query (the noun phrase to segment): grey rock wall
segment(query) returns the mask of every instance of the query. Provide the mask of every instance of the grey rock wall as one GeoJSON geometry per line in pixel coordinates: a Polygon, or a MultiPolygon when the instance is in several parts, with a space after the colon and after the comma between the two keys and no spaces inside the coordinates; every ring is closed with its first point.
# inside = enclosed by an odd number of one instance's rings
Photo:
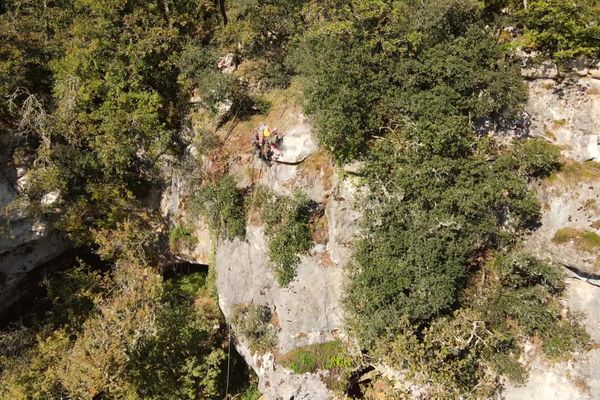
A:
{"type": "Polygon", "coordinates": [[[589,77],[575,79],[568,79],[561,81],[550,79],[536,79],[527,82],[529,93],[529,98],[526,108],[531,120],[530,133],[533,136],[543,137],[550,142],[561,146],[564,155],[577,161],[594,160],[600,160],[600,80],[589,77]]]}

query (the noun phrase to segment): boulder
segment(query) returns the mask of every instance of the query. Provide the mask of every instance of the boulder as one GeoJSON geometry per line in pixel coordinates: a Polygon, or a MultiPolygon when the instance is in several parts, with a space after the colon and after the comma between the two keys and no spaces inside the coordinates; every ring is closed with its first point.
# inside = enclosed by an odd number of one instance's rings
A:
{"type": "Polygon", "coordinates": [[[317,150],[317,146],[312,136],[310,124],[305,120],[300,124],[282,133],[284,134],[281,146],[282,155],[277,160],[278,162],[292,164],[298,164],[305,160],[317,150]]]}

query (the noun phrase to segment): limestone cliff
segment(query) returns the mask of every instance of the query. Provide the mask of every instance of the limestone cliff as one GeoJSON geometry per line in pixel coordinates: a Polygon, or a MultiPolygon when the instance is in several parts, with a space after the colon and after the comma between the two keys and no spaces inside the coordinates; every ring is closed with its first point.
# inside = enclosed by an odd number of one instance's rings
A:
{"type": "Polygon", "coordinates": [[[541,258],[548,259],[565,267],[567,291],[564,301],[565,306],[573,311],[581,313],[583,321],[594,343],[593,349],[568,361],[555,364],[540,359],[536,353],[535,346],[531,346],[525,362],[532,367],[528,382],[522,387],[508,386],[505,392],[506,399],[592,400],[600,397],[600,352],[597,348],[600,338],[600,287],[597,273],[600,268],[600,249],[591,245],[586,246],[581,237],[587,232],[600,234],[600,188],[600,116],[600,75],[597,70],[581,68],[566,75],[557,72],[549,75],[535,74],[527,81],[530,96],[526,109],[531,120],[529,135],[541,137],[560,146],[565,164],[563,171],[553,176],[537,187],[542,207],[541,226],[526,240],[525,247],[541,258]]]}
{"type": "MultiPolygon", "coordinates": [[[[295,348],[338,338],[351,342],[345,333],[341,302],[345,276],[344,267],[350,256],[350,243],[358,231],[360,212],[355,206],[360,194],[360,184],[354,176],[355,166],[346,166],[348,173],[336,169],[315,143],[309,122],[292,100],[279,94],[270,113],[221,130],[219,134],[228,145],[224,149],[227,168],[235,177],[239,187],[249,191],[257,185],[265,186],[280,194],[289,194],[298,189],[324,208],[326,227],[321,239],[301,261],[294,280],[287,289],[279,286],[269,265],[264,227],[249,215],[246,238],[213,243],[206,224],[198,218],[194,229],[198,240],[192,248],[182,250],[178,256],[195,262],[210,263],[213,248],[220,307],[230,322],[236,306],[251,304],[262,305],[271,309],[277,334],[277,347],[268,352],[252,352],[246,339],[236,329],[237,349],[260,378],[259,388],[267,399],[328,399],[334,395],[323,382],[327,373],[296,375],[279,363],[280,356],[295,348]],[[283,162],[268,166],[253,157],[249,145],[252,129],[260,121],[266,121],[286,134],[283,144],[283,162]]],[[[600,340],[600,287],[596,284],[599,254],[578,248],[576,243],[556,243],[555,232],[563,228],[600,231],[600,177],[592,161],[592,168],[581,174],[564,172],[543,183],[538,190],[543,209],[541,225],[526,242],[526,246],[539,256],[566,265],[568,293],[564,301],[565,306],[583,315],[583,321],[594,341],[600,340]]],[[[589,75],[562,77],[557,74],[551,76],[530,74],[525,81],[529,91],[525,135],[543,138],[560,146],[566,165],[600,158],[598,139],[600,132],[600,81],[589,75]]],[[[518,387],[507,384],[503,397],[516,400],[529,398],[560,399],[592,399],[600,396],[600,350],[591,350],[563,363],[553,364],[541,358],[533,344],[522,361],[531,367],[531,375],[526,385],[518,387]]],[[[163,214],[180,217],[185,208],[185,195],[181,193],[181,175],[175,174],[163,200],[163,214]]],[[[387,376],[402,377],[401,373],[387,371],[387,376]]],[[[386,366],[377,366],[381,373],[386,372],[386,366]]],[[[419,390],[411,390],[418,399],[419,390]]]]}

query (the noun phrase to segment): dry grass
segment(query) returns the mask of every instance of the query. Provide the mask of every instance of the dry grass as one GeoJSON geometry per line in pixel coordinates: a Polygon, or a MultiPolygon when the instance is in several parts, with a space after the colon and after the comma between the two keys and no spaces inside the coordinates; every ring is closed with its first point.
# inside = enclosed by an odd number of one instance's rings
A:
{"type": "Polygon", "coordinates": [[[544,132],[544,136],[552,140],[553,141],[557,141],[557,137],[555,133],[552,131],[547,130],[544,132]]]}
{"type": "Polygon", "coordinates": [[[595,211],[599,209],[598,203],[597,203],[596,199],[589,199],[585,201],[583,205],[583,209],[589,211],[595,211]]]}
{"type": "Polygon", "coordinates": [[[561,244],[571,243],[579,250],[592,253],[600,251],[600,235],[594,232],[573,228],[562,228],[555,233],[553,240],[554,243],[561,244]]]}
{"type": "Polygon", "coordinates": [[[565,126],[567,122],[566,119],[562,119],[558,120],[554,120],[553,123],[555,127],[561,127],[565,126]]]}
{"type": "Polygon", "coordinates": [[[590,87],[592,88],[587,89],[586,94],[589,95],[596,95],[600,94],[600,89],[599,89],[595,87],[590,87]]]}
{"type": "Polygon", "coordinates": [[[583,162],[569,161],[564,163],[559,171],[554,173],[544,180],[546,184],[564,184],[571,185],[583,182],[595,182],[600,180],[600,163],[592,161],[583,162]]]}
{"type": "Polygon", "coordinates": [[[302,114],[299,99],[301,93],[299,83],[293,80],[292,83],[287,89],[277,89],[269,91],[261,97],[271,105],[266,113],[254,115],[246,119],[235,118],[228,122],[218,129],[216,133],[224,145],[221,147],[221,158],[225,163],[229,164],[252,163],[253,151],[251,144],[256,127],[261,123],[265,123],[274,128],[278,128],[281,133],[285,134],[286,130],[293,127],[301,122],[300,118],[302,114]]]}
{"type": "Polygon", "coordinates": [[[314,220],[310,225],[311,235],[314,242],[318,244],[327,244],[329,237],[328,221],[326,216],[322,215],[314,220]]]}

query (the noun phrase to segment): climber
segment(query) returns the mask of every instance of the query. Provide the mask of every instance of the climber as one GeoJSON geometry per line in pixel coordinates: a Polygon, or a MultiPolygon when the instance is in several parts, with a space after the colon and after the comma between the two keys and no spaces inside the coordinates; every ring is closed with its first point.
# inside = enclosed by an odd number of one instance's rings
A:
{"type": "Polygon", "coordinates": [[[280,157],[282,153],[278,146],[282,139],[278,133],[278,129],[274,128],[273,129],[264,123],[261,123],[256,130],[254,138],[252,141],[256,154],[264,161],[268,163],[272,162],[274,157],[276,158],[280,157]]]}

